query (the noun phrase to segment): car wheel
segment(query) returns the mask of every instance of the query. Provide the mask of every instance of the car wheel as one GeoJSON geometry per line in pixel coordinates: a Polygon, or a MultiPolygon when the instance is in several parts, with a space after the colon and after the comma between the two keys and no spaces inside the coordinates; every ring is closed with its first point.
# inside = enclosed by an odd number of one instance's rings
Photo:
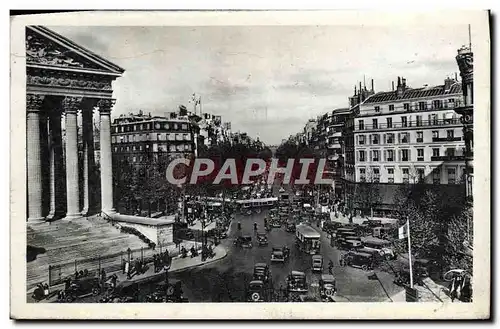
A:
{"type": "Polygon", "coordinates": [[[100,288],[96,287],[95,286],[92,290],[92,294],[94,295],[98,295],[100,292],[100,288]]]}
{"type": "Polygon", "coordinates": [[[67,295],[65,299],[66,302],[71,303],[74,299],[72,295],[67,295]]]}

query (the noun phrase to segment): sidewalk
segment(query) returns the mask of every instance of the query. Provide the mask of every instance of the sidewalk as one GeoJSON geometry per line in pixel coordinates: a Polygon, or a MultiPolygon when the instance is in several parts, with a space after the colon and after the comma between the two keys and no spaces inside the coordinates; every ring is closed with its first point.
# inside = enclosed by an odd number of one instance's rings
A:
{"type": "MultiPolygon", "coordinates": [[[[226,247],[220,244],[214,248],[215,256],[206,260],[202,263],[201,258],[201,254],[195,258],[191,258],[189,253],[185,259],[178,256],[172,259],[172,261],[169,273],[180,271],[186,269],[211,263],[222,259],[227,256],[227,252],[226,247]]],[[[162,271],[155,273],[153,263],[146,264],[147,269],[146,272],[139,275],[135,275],[130,279],[128,280],[125,274],[120,271],[107,273],[108,277],[114,274],[116,274],[118,278],[117,283],[125,281],[130,281],[140,283],[145,283],[151,281],[157,280],[165,276],[164,272],[162,271]]],[[[57,293],[48,300],[43,300],[38,303],[52,303],[57,301],[57,293]]],[[[51,287],[51,293],[64,289],[64,284],[51,287]]],[[[27,293],[27,302],[34,302],[32,298],[31,299],[32,292],[27,293]]]]}
{"type": "MultiPolygon", "coordinates": [[[[197,230],[201,231],[202,229],[202,225],[200,221],[198,220],[196,220],[194,225],[192,226],[188,226],[189,229],[193,230],[197,230]]],[[[205,226],[205,227],[204,231],[208,232],[209,231],[216,228],[216,222],[214,221],[205,226]]]]}
{"type": "MultiPolygon", "coordinates": [[[[451,299],[445,291],[448,289],[436,283],[430,278],[426,278],[422,281],[424,282],[424,286],[416,285],[413,287],[418,291],[419,301],[417,302],[423,302],[446,303],[452,303],[451,299]]],[[[406,302],[406,291],[404,290],[395,295],[391,296],[392,302],[406,302]]]]}

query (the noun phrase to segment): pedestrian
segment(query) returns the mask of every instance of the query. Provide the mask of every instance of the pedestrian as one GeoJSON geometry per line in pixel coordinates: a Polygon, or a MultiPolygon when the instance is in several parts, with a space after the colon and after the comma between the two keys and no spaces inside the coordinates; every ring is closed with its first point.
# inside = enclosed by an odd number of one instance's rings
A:
{"type": "Polygon", "coordinates": [[[114,274],[111,278],[111,284],[113,289],[117,288],[116,287],[117,280],[117,276],[115,275],[114,274]]]}
{"type": "Polygon", "coordinates": [[[154,255],[153,255],[154,271],[154,273],[157,273],[158,271],[158,258],[156,254],[154,255]]]}
{"type": "Polygon", "coordinates": [[[49,296],[50,292],[50,291],[49,287],[47,283],[46,282],[43,286],[44,294],[45,298],[47,298],[49,296]]]}
{"type": "Polygon", "coordinates": [[[122,260],[122,274],[125,274],[126,272],[126,262],[123,258],[122,260]]]}
{"type": "Polygon", "coordinates": [[[71,280],[69,277],[67,279],[66,277],[65,284],[65,290],[68,290],[70,288],[71,280]]]}
{"type": "Polygon", "coordinates": [[[136,275],[140,274],[140,260],[137,258],[134,263],[134,270],[135,274],[138,274],[136,275]]]}
{"type": "Polygon", "coordinates": [[[76,269],[74,275],[75,279],[78,279],[79,278],[79,274],[77,270],[76,269]]]}
{"type": "Polygon", "coordinates": [[[333,275],[333,268],[334,266],[332,260],[329,261],[329,267],[328,265],[329,270],[329,274],[332,275],[333,275]]]}
{"type": "Polygon", "coordinates": [[[102,283],[100,284],[104,285],[106,281],[107,278],[106,273],[104,267],[101,271],[101,281],[102,283]]]}

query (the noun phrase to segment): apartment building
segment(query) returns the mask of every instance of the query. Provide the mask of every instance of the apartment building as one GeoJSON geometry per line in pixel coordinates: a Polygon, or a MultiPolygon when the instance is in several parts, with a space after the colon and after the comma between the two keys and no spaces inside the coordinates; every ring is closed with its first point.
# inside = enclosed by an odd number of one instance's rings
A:
{"type": "Polygon", "coordinates": [[[141,112],[138,114],[123,115],[115,119],[111,127],[111,139],[113,156],[118,160],[122,160],[126,159],[129,163],[134,164],[148,163],[153,160],[158,161],[167,161],[173,157],[193,154],[196,147],[195,142],[195,130],[192,122],[187,115],[181,116],[177,113],[168,113],[164,116],[156,116],[146,115],[141,112]]]}
{"type": "Polygon", "coordinates": [[[446,78],[443,85],[419,88],[409,88],[406,84],[406,79],[398,77],[397,88],[393,91],[375,93],[359,105],[359,112],[354,119],[355,182],[390,183],[415,183],[419,182],[431,184],[461,184],[464,171],[464,143],[461,123],[454,109],[462,104],[462,88],[460,83],[451,78],[446,78]]]}

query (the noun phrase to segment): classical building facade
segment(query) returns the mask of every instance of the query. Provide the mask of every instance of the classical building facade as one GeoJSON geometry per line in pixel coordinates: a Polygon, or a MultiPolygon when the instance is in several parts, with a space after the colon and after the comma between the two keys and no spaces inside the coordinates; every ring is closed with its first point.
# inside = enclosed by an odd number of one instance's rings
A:
{"type": "Polygon", "coordinates": [[[432,184],[461,184],[464,171],[464,143],[460,121],[454,109],[462,104],[462,86],[454,79],[446,78],[443,85],[419,88],[408,88],[405,78],[398,78],[397,89],[389,92],[379,92],[369,97],[359,105],[359,112],[354,119],[355,177],[356,182],[390,183],[411,183],[422,182],[432,184]]]}
{"type": "Polygon", "coordinates": [[[455,112],[461,115],[460,119],[463,126],[463,133],[465,144],[465,158],[466,190],[466,195],[470,202],[473,200],[473,178],[474,174],[473,161],[473,110],[474,106],[473,77],[473,53],[470,46],[466,47],[464,46],[458,50],[458,55],[456,56],[456,60],[459,67],[462,80],[463,104],[455,108],[455,112]]]}
{"type": "Polygon", "coordinates": [[[26,105],[27,115],[27,221],[38,221],[60,217],[71,219],[85,215],[95,210],[97,202],[94,197],[91,176],[95,174],[91,168],[95,161],[93,147],[94,141],[92,117],[95,110],[99,111],[100,123],[100,159],[101,211],[109,213],[114,212],[113,199],[111,134],[111,123],[110,114],[115,101],[112,97],[112,82],[125,72],[122,68],[77,45],[71,41],[44,27],[38,26],[27,26],[26,31],[26,63],[27,85],[26,105]],[[77,119],[80,114],[82,118],[83,154],[83,179],[80,185],[78,153],[78,134],[77,119]],[[62,136],[63,126],[65,133],[65,140],[63,144],[62,136]]]}

